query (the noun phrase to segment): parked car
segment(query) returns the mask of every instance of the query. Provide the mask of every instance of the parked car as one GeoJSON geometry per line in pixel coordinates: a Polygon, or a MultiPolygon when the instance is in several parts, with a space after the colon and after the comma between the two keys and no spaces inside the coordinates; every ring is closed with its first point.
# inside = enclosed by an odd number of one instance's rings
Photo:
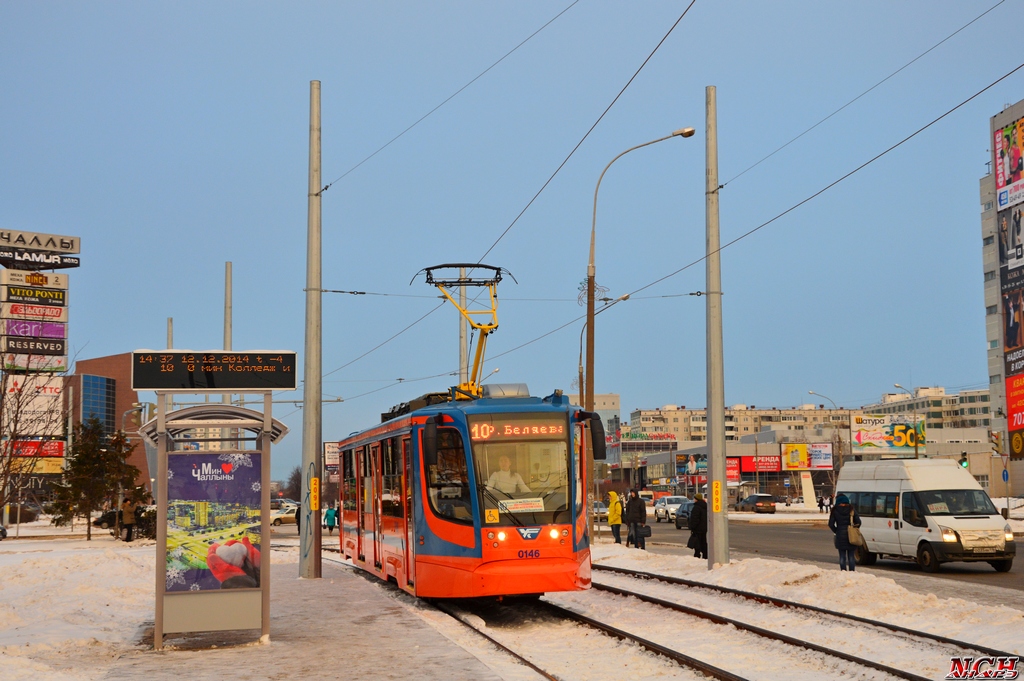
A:
{"type": "Polygon", "coordinates": [[[694,506],[695,502],[691,500],[685,500],[675,509],[674,519],[676,529],[683,529],[688,527],[688,522],[689,516],[694,506]]]}
{"type": "Polygon", "coordinates": [[[283,498],[272,498],[271,501],[271,510],[277,510],[283,507],[290,506],[298,506],[299,502],[291,499],[283,498]]]}
{"type": "Polygon", "coordinates": [[[765,494],[753,494],[736,504],[736,510],[741,512],[772,513],[776,513],[776,503],[771,495],[765,494]]]}
{"type": "Polygon", "coordinates": [[[681,496],[669,496],[659,498],[655,503],[654,508],[655,522],[670,521],[674,520],[676,509],[682,502],[686,501],[686,498],[681,496]]]}
{"type": "Polygon", "coordinates": [[[298,507],[294,505],[286,505],[288,506],[283,506],[276,510],[273,510],[270,517],[272,525],[277,526],[284,524],[295,524],[295,514],[298,507]]]}
{"type": "Polygon", "coordinates": [[[608,518],[608,508],[603,502],[597,501],[592,502],[594,516],[595,520],[607,522],[608,518]]]}
{"type": "Polygon", "coordinates": [[[99,527],[102,529],[107,529],[115,527],[116,524],[120,515],[120,511],[110,510],[103,513],[98,517],[92,521],[93,526],[99,527]]]}

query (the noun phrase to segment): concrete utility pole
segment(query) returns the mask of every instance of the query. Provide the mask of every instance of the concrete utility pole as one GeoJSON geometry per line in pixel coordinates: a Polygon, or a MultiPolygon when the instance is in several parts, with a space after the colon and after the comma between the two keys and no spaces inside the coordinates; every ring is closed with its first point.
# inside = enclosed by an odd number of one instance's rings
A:
{"type": "MultiPolygon", "coordinates": [[[[459,385],[468,384],[469,378],[467,336],[467,321],[461,311],[458,316],[459,330],[459,385]]],[[[462,310],[466,310],[466,297],[465,286],[459,286],[459,303],[462,310]]],[[[465,279],[466,275],[466,268],[460,268],[460,279],[465,279]]]]}
{"type": "Polygon", "coordinates": [[[708,497],[708,537],[709,541],[708,562],[709,570],[717,564],[729,564],[728,511],[728,493],[726,469],[722,305],[719,222],[719,188],[718,173],[716,88],[710,85],[706,89],[706,113],[707,125],[706,148],[706,242],[707,386],[708,497]]]}
{"type": "Polygon", "coordinates": [[[320,114],[320,81],[310,81],[309,189],[308,194],[307,259],[304,364],[302,463],[302,513],[299,576],[303,578],[321,578],[321,525],[319,508],[311,508],[313,498],[319,501],[320,463],[320,452],[322,448],[322,351],[321,200],[321,137],[320,114]]]}
{"type": "MultiPolygon", "coordinates": [[[[232,350],[232,312],[233,305],[232,298],[233,294],[232,289],[232,262],[229,261],[225,263],[225,287],[224,310],[223,348],[226,352],[232,350]]],[[[232,429],[221,429],[220,438],[232,437],[232,429]]],[[[228,394],[222,395],[222,404],[231,404],[232,399],[232,395],[228,394]]],[[[222,440],[220,446],[225,448],[226,440],[222,440]]],[[[232,442],[232,447],[237,447],[239,442],[232,442]]],[[[208,401],[209,397],[207,394],[206,398],[208,401]]]]}

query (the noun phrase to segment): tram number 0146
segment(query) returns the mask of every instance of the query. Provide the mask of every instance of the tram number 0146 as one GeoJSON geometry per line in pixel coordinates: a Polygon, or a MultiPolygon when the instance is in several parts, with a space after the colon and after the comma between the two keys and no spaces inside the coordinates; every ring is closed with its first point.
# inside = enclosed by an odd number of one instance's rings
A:
{"type": "Polygon", "coordinates": [[[531,558],[540,558],[541,553],[540,550],[532,549],[530,550],[520,550],[518,553],[518,557],[522,559],[531,558]]]}

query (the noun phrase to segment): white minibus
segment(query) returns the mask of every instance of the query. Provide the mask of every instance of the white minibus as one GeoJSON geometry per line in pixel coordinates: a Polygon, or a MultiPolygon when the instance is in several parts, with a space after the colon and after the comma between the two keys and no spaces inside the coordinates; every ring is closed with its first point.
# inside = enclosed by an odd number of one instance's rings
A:
{"type": "Polygon", "coordinates": [[[952,459],[890,459],[845,463],[840,471],[836,492],[847,496],[862,520],[861,529],[866,545],[856,549],[857,564],[872,565],[878,557],[914,558],[926,572],[936,572],[941,563],[955,561],[986,561],[999,572],[1009,572],[1016,550],[1012,531],[973,476],[952,459]]]}

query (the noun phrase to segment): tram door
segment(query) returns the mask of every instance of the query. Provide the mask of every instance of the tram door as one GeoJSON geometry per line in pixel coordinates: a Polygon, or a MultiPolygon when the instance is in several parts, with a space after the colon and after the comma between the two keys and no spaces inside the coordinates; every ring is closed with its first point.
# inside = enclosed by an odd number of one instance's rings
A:
{"type": "Polygon", "coordinates": [[[357,526],[356,532],[357,538],[357,555],[360,560],[365,560],[365,551],[364,546],[367,516],[372,498],[368,473],[366,446],[356,448],[355,453],[356,458],[355,465],[358,476],[357,482],[358,488],[356,504],[357,526]]]}
{"type": "Polygon", "coordinates": [[[413,585],[415,581],[415,545],[414,538],[415,530],[413,514],[413,486],[411,441],[409,437],[404,437],[402,441],[403,493],[405,531],[405,554],[404,559],[406,570],[406,577],[409,585],[413,585]]]}
{"type": "Polygon", "coordinates": [[[375,443],[370,446],[371,453],[372,509],[373,547],[373,564],[379,569],[382,565],[382,546],[383,534],[381,524],[381,472],[382,468],[381,443],[375,443]]]}

